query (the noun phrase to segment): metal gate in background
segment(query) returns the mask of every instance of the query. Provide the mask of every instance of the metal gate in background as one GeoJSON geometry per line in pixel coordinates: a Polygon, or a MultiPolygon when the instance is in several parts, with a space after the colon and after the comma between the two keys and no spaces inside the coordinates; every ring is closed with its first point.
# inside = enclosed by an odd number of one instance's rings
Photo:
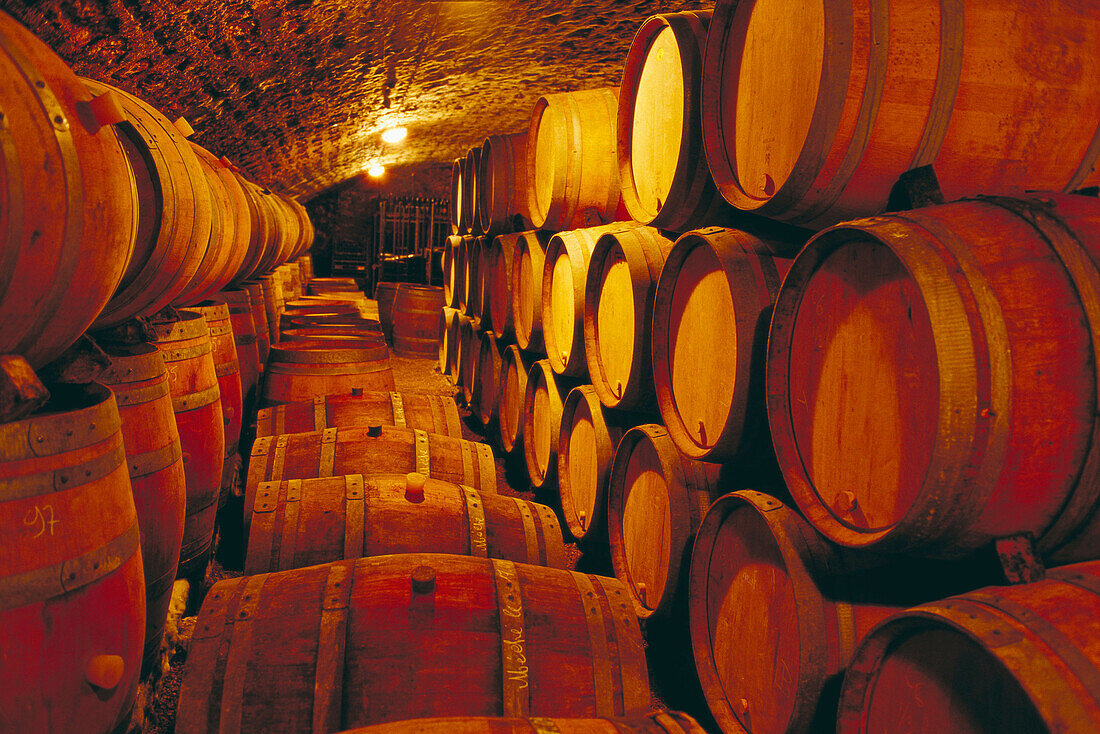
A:
{"type": "Polygon", "coordinates": [[[385,197],[379,200],[374,229],[375,236],[373,266],[368,286],[373,290],[374,284],[380,281],[397,281],[433,284],[432,253],[442,247],[450,231],[448,201],[439,199],[396,197],[385,197]]]}

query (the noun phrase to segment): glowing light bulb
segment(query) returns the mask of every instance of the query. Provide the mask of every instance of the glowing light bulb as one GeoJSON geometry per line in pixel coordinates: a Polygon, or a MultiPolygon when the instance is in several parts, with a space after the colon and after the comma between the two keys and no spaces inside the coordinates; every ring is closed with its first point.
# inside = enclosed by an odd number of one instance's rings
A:
{"type": "Polygon", "coordinates": [[[395,143],[404,139],[407,134],[407,129],[404,127],[396,127],[385,130],[382,134],[382,139],[388,143],[395,143]]]}
{"type": "Polygon", "coordinates": [[[368,174],[372,177],[378,178],[384,174],[385,170],[384,166],[380,165],[372,165],[368,170],[368,174]]]}

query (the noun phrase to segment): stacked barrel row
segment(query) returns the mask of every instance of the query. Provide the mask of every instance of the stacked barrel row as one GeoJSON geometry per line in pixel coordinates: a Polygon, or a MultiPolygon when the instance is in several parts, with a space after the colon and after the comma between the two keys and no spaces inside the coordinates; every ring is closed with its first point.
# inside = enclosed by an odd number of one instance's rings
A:
{"type": "MultiPolygon", "coordinates": [[[[244,491],[245,574],[212,586],[199,613],[182,681],[176,731],[337,730],[432,716],[468,717],[487,716],[635,717],[619,722],[561,720],[562,731],[595,727],[702,732],[689,716],[645,713],[651,702],[641,637],[624,588],[616,580],[568,571],[562,531],[550,507],[496,494],[497,472],[491,447],[463,440],[457,407],[449,397],[396,390],[382,323],[362,316],[372,308],[352,282],[313,279],[306,289],[318,294],[285,302],[257,411],[244,491]],[[293,669],[286,668],[287,645],[298,651],[293,669]]],[[[412,357],[425,349],[408,326],[431,314],[430,349],[443,290],[399,284],[389,310],[392,342],[412,357]]]]}
{"type": "Polygon", "coordinates": [[[715,12],[658,16],[643,23],[628,56],[616,110],[614,89],[546,96],[536,103],[527,132],[491,138],[455,164],[456,220],[443,257],[449,305],[440,315],[440,368],[456,381],[471,412],[504,451],[520,453],[532,486],[557,489],[567,526],[588,550],[604,545],[652,644],[662,618],[690,630],[696,670],[711,713],[725,732],[1030,730],[1094,730],[1100,719],[1094,675],[1100,646],[1090,621],[1100,607],[1093,421],[1098,398],[1096,329],[1100,206],[1092,196],[1024,195],[1024,189],[1070,191],[1095,184],[1100,87],[1070,68],[1054,81],[1023,60],[1053,47],[1082,60],[1100,48],[1098,20],[1067,4],[1040,21],[997,26],[1004,8],[971,1],[954,10],[891,2],[863,17],[761,1],[717,3],[715,12]],[[981,193],[981,198],[882,216],[888,203],[908,208],[981,193]],[[926,28],[936,55],[913,57],[904,52],[926,28]],[[995,24],[995,42],[985,43],[975,17],[995,24]],[[790,56],[809,38],[816,54],[790,56]],[[1019,146],[1024,129],[1036,147],[1019,146]]]}
{"type": "Polygon", "coordinates": [[[4,432],[0,536],[11,551],[0,564],[4,665],[1,707],[6,728],[29,731],[110,731],[127,719],[140,675],[154,671],[173,582],[178,577],[201,582],[211,555],[218,507],[239,480],[238,444],[245,408],[253,401],[262,366],[254,314],[263,317],[265,281],[294,280],[306,269],[314,231],[302,205],[247,181],[232,164],[187,140],[192,131],[182,119],[173,123],[146,101],[98,81],[78,78],[60,59],[17,23],[0,12],[0,180],[4,181],[0,198],[0,358],[3,368],[0,432],[4,432]]]}

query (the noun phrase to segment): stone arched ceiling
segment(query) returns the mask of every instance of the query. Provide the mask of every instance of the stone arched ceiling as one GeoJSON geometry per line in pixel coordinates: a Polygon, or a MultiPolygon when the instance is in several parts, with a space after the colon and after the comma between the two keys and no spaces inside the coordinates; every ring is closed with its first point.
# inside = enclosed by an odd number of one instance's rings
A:
{"type": "Polygon", "coordinates": [[[146,99],[172,117],[182,114],[197,131],[196,142],[235,161],[251,178],[304,199],[363,171],[374,162],[398,168],[454,159],[491,134],[524,131],[531,108],[540,94],[619,84],[623,60],[638,26],[651,14],[713,8],[713,0],[155,0],[0,0],[1,8],[29,27],[80,74],[106,81],[146,99]],[[393,124],[407,126],[410,136],[399,145],[382,144],[379,133],[393,124]]]}

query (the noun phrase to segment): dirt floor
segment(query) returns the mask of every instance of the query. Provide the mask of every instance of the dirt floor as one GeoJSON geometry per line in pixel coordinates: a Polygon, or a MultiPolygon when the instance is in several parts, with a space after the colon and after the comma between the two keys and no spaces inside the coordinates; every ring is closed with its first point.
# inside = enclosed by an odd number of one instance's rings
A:
{"type": "MultiPolygon", "coordinates": [[[[134,720],[129,731],[150,734],[167,734],[175,730],[175,711],[182,673],[186,663],[186,643],[205,587],[218,580],[242,575],[243,549],[239,538],[225,531],[204,584],[193,586],[184,610],[181,582],[177,582],[177,616],[169,621],[169,634],[164,652],[166,672],[157,680],[147,681],[140,693],[134,720]]],[[[719,731],[708,712],[697,682],[687,630],[686,611],[680,608],[672,619],[660,624],[650,624],[644,630],[654,707],[679,709],[692,714],[710,731],[719,731]]],[[[397,392],[415,392],[453,396],[458,391],[439,371],[435,360],[390,356],[397,392]]],[[[498,493],[546,504],[561,514],[556,488],[535,490],[529,486],[520,455],[518,465],[505,458],[496,446],[498,493]]],[[[568,543],[566,549],[576,571],[614,576],[607,548],[582,552],[575,543],[568,543]]],[[[460,407],[465,439],[485,442],[481,427],[468,410],[460,407]]],[[[222,524],[228,529],[241,521],[241,498],[232,498],[220,515],[222,524]]]]}

